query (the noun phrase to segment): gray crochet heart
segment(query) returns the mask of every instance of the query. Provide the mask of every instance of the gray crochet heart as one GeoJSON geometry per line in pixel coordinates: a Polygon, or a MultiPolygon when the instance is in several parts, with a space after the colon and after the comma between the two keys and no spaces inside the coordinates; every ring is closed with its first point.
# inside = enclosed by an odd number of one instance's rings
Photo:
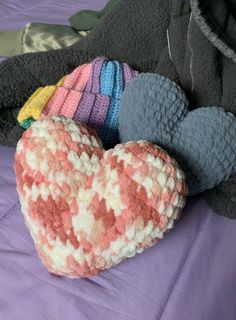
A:
{"type": "Polygon", "coordinates": [[[189,190],[189,195],[193,195],[214,187],[223,181],[227,181],[231,175],[236,174],[236,118],[231,114],[218,107],[207,107],[199,108],[193,111],[189,111],[187,98],[181,88],[174,82],[160,75],[147,73],[139,75],[138,77],[130,82],[123,93],[119,121],[119,128],[120,138],[122,142],[144,139],[155,143],[166,149],[179,163],[185,172],[189,190]]]}

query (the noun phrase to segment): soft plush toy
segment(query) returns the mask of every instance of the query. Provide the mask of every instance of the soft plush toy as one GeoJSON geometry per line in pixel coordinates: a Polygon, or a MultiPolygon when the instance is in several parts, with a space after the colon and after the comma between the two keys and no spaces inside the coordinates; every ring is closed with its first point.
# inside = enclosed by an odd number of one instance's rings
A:
{"type": "Polygon", "coordinates": [[[96,130],[105,145],[115,145],[118,141],[119,137],[118,130],[118,116],[119,112],[121,95],[127,83],[139,73],[133,70],[125,63],[122,64],[117,61],[110,61],[102,57],[98,57],[92,63],[83,65],[77,68],[70,74],[66,76],[55,85],[45,87],[37,89],[35,93],[28,100],[20,111],[18,118],[20,125],[24,128],[28,128],[33,121],[42,118],[48,115],[62,115],[83,123],[96,130]]]}
{"type": "Polygon", "coordinates": [[[17,187],[26,223],[34,240],[39,256],[50,272],[71,277],[83,277],[90,276],[117,264],[126,258],[131,257],[158,242],[173,225],[185,204],[187,189],[183,173],[175,161],[163,149],[144,141],[132,142],[118,145],[113,149],[107,151],[103,149],[101,141],[93,130],[66,118],[54,116],[34,122],[29,129],[25,131],[17,146],[15,165],[17,187]]]}
{"type": "Polygon", "coordinates": [[[187,99],[181,88],[174,82],[158,74],[142,74],[130,82],[123,93],[119,121],[119,127],[120,137],[122,142],[135,141],[142,139],[153,142],[164,148],[176,159],[185,172],[190,196],[212,188],[223,181],[227,181],[232,175],[236,174],[236,118],[230,113],[225,112],[222,108],[216,107],[209,107],[201,108],[190,111],[187,99]]]}

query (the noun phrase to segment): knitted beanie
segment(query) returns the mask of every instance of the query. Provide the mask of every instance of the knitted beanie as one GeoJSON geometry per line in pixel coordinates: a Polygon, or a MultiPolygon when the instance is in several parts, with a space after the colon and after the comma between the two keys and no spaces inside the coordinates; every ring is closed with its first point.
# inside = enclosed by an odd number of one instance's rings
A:
{"type": "Polygon", "coordinates": [[[33,121],[44,118],[49,115],[62,115],[66,117],[71,118],[78,122],[81,122],[96,130],[105,145],[113,145],[117,143],[119,138],[118,131],[118,118],[121,96],[125,86],[131,79],[137,75],[137,72],[133,70],[125,63],[122,64],[117,61],[110,61],[102,57],[98,57],[92,62],[81,66],[77,68],[70,74],[61,79],[56,85],[49,86],[38,88],[25,104],[18,115],[18,121],[23,128],[28,128],[33,121]]]}

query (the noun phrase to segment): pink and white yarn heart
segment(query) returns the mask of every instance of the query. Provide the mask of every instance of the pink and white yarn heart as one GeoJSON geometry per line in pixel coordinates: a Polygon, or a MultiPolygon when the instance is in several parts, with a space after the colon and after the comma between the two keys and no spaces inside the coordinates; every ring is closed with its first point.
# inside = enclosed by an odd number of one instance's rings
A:
{"type": "Polygon", "coordinates": [[[17,183],[17,187],[26,223],[34,240],[40,258],[50,272],[71,277],[85,277],[95,274],[119,263],[127,257],[131,257],[158,242],[168,230],[172,228],[175,220],[179,217],[184,204],[187,191],[183,173],[175,161],[162,149],[144,141],[132,142],[118,145],[113,149],[105,151],[102,146],[101,142],[94,131],[76,123],[72,120],[54,116],[36,122],[25,132],[18,144],[15,159],[15,168],[17,183]]]}

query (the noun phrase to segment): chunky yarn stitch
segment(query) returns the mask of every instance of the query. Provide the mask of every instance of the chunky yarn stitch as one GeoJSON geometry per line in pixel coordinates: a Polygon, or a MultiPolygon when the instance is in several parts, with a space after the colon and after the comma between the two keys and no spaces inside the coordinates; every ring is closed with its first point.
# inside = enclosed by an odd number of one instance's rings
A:
{"type": "Polygon", "coordinates": [[[122,142],[143,139],[154,142],[167,150],[178,162],[185,172],[190,196],[212,188],[219,184],[223,181],[227,181],[232,175],[236,174],[236,118],[230,113],[225,112],[222,108],[216,107],[200,108],[189,112],[188,107],[188,102],[184,93],[180,87],[174,82],[158,74],[141,74],[137,78],[130,82],[123,94],[120,114],[119,125],[120,137],[122,142]]]}
{"type": "Polygon", "coordinates": [[[72,120],[54,116],[33,123],[29,129],[25,131],[17,146],[15,165],[17,187],[26,223],[34,240],[37,250],[42,261],[51,273],[73,277],[87,277],[109,268],[157,243],[174,224],[185,204],[185,199],[187,191],[183,173],[175,161],[162,149],[144,141],[132,142],[125,144],[118,145],[113,149],[106,151],[102,148],[101,142],[94,131],[76,123],[72,120]]]}

